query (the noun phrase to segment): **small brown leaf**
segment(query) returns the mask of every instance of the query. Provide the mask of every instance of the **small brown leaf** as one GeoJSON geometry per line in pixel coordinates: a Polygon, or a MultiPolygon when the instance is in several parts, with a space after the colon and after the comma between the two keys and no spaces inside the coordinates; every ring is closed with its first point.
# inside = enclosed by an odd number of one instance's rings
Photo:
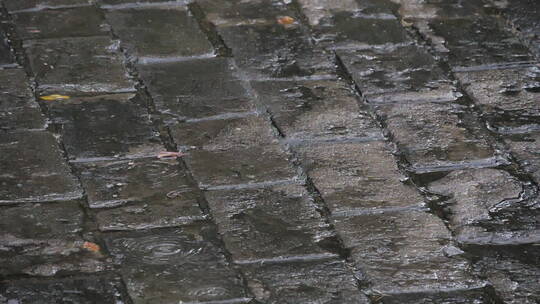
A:
{"type": "Polygon", "coordinates": [[[100,246],[92,242],[85,241],[83,245],[83,248],[95,253],[99,253],[100,251],[100,246]]]}
{"type": "Polygon", "coordinates": [[[180,152],[170,151],[163,151],[158,153],[157,158],[161,159],[164,158],[177,158],[183,156],[184,154],[180,152]]]}
{"type": "Polygon", "coordinates": [[[289,16],[284,16],[277,19],[277,22],[282,25],[289,25],[294,23],[295,21],[295,19],[289,16]]]}

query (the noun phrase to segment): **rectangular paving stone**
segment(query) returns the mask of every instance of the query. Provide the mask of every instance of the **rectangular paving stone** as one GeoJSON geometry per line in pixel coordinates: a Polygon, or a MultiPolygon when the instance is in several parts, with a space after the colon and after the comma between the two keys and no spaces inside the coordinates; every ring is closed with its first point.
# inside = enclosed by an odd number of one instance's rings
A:
{"type": "Polygon", "coordinates": [[[311,38],[296,24],[282,25],[277,24],[252,26],[248,25],[221,27],[217,28],[218,33],[222,36],[226,45],[232,49],[232,53],[239,67],[245,70],[248,77],[253,78],[278,78],[310,76],[335,73],[335,67],[332,54],[311,44],[311,38]]]}
{"type": "Polygon", "coordinates": [[[437,0],[399,0],[394,2],[400,3],[399,13],[407,22],[416,21],[423,19],[452,19],[468,17],[472,17],[484,14],[483,6],[486,4],[483,1],[479,0],[459,1],[461,0],[447,0],[443,1],[437,0]]]}
{"type": "Polygon", "coordinates": [[[406,179],[398,170],[396,162],[384,142],[365,142],[363,143],[348,143],[300,146],[295,148],[305,170],[321,194],[327,205],[334,214],[345,214],[372,209],[398,208],[422,205],[422,199],[413,187],[404,185],[401,181],[406,179]]]}
{"type": "Polygon", "coordinates": [[[30,85],[25,72],[21,69],[6,69],[0,71],[0,129],[5,130],[36,129],[43,129],[46,125],[45,119],[38,104],[36,102],[29,85],[30,85]]]}
{"type": "Polygon", "coordinates": [[[362,304],[371,302],[359,291],[353,276],[342,261],[330,259],[332,260],[303,261],[290,263],[242,265],[242,269],[248,279],[248,285],[258,301],[269,304],[296,303],[362,304]]]}
{"type": "Polygon", "coordinates": [[[157,110],[169,119],[174,118],[180,120],[191,118],[199,118],[224,114],[244,112],[253,110],[252,105],[246,96],[246,92],[241,83],[236,77],[228,59],[224,58],[209,58],[169,63],[147,64],[137,66],[139,71],[155,103],[157,110]]]}
{"type": "Polygon", "coordinates": [[[325,139],[345,137],[382,137],[376,123],[369,115],[365,109],[360,108],[356,97],[347,84],[336,79],[329,80],[305,81],[267,81],[253,82],[252,85],[263,104],[268,108],[273,120],[286,137],[293,139],[299,139],[312,138],[325,139]]]}
{"type": "Polygon", "coordinates": [[[170,126],[171,133],[176,143],[188,149],[203,149],[207,151],[220,151],[233,150],[272,145],[277,145],[279,142],[276,136],[271,129],[271,123],[259,115],[253,114],[254,115],[241,116],[236,118],[203,120],[183,123],[178,123],[170,126]]]}
{"type": "Polygon", "coordinates": [[[25,42],[23,46],[26,50],[31,68],[38,84],[39,90],[54,94],[86,93],[127,92],[134,91],[134,84],[127,73],[123,63],[122,55],[119,49],[118,41],[114,41],[107,37],[86,37],[78,38],[35,40],[25,42]]]}
{"type": "Polygon", "coordinates": [[[449,62],[452,67],[462,66],[466,67],[489,64],[523,61],[529,61],[533,59],[525,46],[521,44],[517,37],[510,32],[503,29],[494,18],[487,17],[469,19],[461,19],[433,20],[428,24],[434,35],[444,38],[445,46],[449,49],[448,58],[449,62]]]}
{"type": "Polygon", "coordinates": [[[235,261],[240,263],[251,262],[256,262],[266,259],[285,258],[306,255],[332,255],[328,250],[336,242],[336,238],[317,210],[317,208],[306,189],[298,185],[292,184],[255,189],[208,191],[205,195],[208,201],[211,212],[218,225],[220,234],[223,238],[225,245],[235,261]]]}
{"type": "MultiPolygon", "coordinates": [[[[346,247],[351,249],[351,256],[357,268],[365,277],[370,284],[370,290],[374,298],[378,297],[386,303],[385,294],[400,299],[405,303],[430,303],[426,300],[435,295],[435,298],[443,298],[448,291],[463,294],[471,293],[476,294],[475,290],[483,287],[484,283],[476,279],[468,273],[469,264],[467,260],[461,257],[462,251],[452,245],[450,232],[446,228],[442,220],[431,214],[421,211],[410,210],[408,211],[385,211],[365,214],[352,217],[334,217],[334,224],[346,247]]],[[[457,303],[474,303],[475,297],[468,302],[457,303]]],[[[395,300],[388,303],[399,303],[395,300]]],[[[438,300],[432,303],[443,303],[438,300]]]]}
{"type": "Polygon", "coordinates": [[[121,40],[122,44],[126,46],[129,55],[136,57],[144,57],[159,58],[189,56],[211,54],[213,53],[213,48],[205,35],[199,28],[196,20],[188,12],[186,6],[172,5],[163,5],[163,6],[152,8],[138,8],[106,11],[107,20],[111,25],[114,32],[121,40]]]}
{"type": "Polygon", "coordinates": [[[10,281],[0,286],[0,303],[4,304],[21,303],[29,304],[50,303],[67,303],[90,304],[100,303],[101,304],[116,304],[128,302],[122,291],[122,284],[118,278],[105,276],[81,276],[62,279],[40,280],[34,280],[28,279],[24,280],[10,281]]]}
{"type": "Polygon", "coordinates": [[[465,245],[476,245],[480,246],[493,245],[515,245],[540,242],[540,232],[539,228],[523,231],[510,231],[509,227],[492,228],[488,229],[481,226],[481,224],[488,224],[497,220],[493,216],[502,209],[511,208],[518,203],[513,201],[519,201],[524,186],[515,178],[505,171],[493,169],[456,170],[441,179],[431,182],[428,186],[428,190],[447,198],[446,202],[450,223],[456,235],[457,240],[465,245]]]}
{"type": "Polygon", "coordinates": [[[214,151],[200,150],[190,152],[186,157],[186,161],[192,172],[195,178],[203,188],[214,186],[229,186],[280,181],[295,178],[297,173],[288,161],[288,155],[276,144],[240,149],[232,149],[224,151],[214,151]]]}
{"type": "Polygon", "coordinates": [[[468,94],[472,97],[475,103],[479,105],[491,128],[502,133],[512,133],[531,126],[540,124],[540,76],[540,66],[531,66],[527,68],[518,69],[490,70],[463,72],[455,73],[468,94]]]}
{"type": "Polygon", "coordinates": [[[118,157],[122,156],[129,157],[155,155],[163,149],[159,138],[152,128],[151,122],[145,109],[141,107],[139,97],[132,94],[118,94],[87,97],[72,97],[68,100],[56,101],[42,101],[49,109],[49,114],[53,123],[61,125],[61,132],[64,145],[70,159],[78,159],[108,157],[118,157]]]}
{"type": "Polygon", "coordinates": [[[104,231],[142,229],[178,226],[202,219],[203,215],[199,207],[199,199],[193,188],[188,183],[186,173],[180,168],[176,159],[145,158],[132,160],[111,161],[77,164],[81,181],[87,193],[89,206],[93,208],[118,207],[116,208],[97,211],[96,218],[100,229],[104,231]]]}
{"type": "Polygon", "coordinates": [[[12,12],[14,11],[34,9],[46,9],[58,7],[62,7],[91,5],[91,0],[27,0],[23,1],[17,0],[5,0],[4,4],[8,11],[12,12]]]}
{"type": "MultiPolygon", "coordinates": [[[[247,297],[240,278],[227,263],[223,254],[215,242],[216,232],[204,225],[198,225],[181,229],[165,230],[155,230],[147,232],[131,233],[115,233],[106,235],[107,245],[119,267],[130,296],[134,304],[149,303],[189,303],[213,301],[217,302],[243,299],[247,297]]],[[[240,300],[231,303],[242,303],[240,300]]]]}
{"type": "Polygon", "coordinates": [[[476,163],[485,165],[489,163],[495,164],[498,160],[494,156],[494,152],[487,142],[484,136],[478,133],[481,128],[475,118],[468,114],[465,107],[461,105],[450,103],[431,102],[421,103],[410,102],[398,104],[378,105],[376,111],[385,119],[388,129],[399,146],[402,152],[411,164],[411,168],[417,172],[446,170],[456,165],[463,165],[476,163]]]}
{"type": "Polygon", "coordinates": [[[299,0],[304,13],[306,15],[311,26],[317,26],[323,24],[341,12],[346,12],[355,13],[359,15],[364,15],[376,18],[391,18],[391,14],[399,8],[397,4],[390,1],[370,0],[369,1],[345,0],[338,2],[331,0],[299,0]]]}
{"type": "Polygon", "coordinates": [[[78,272],[97,272],[106,269],[101,252],[94,253],[84,248],[84,241],[81,235],[84,218],[83,210],[75,200],[70,202],[39,204],[25,204],[0,208],[0,226],[1,230],[0,237],[0,276],[15,275],[51,276],[58,274],[68,274],[78,272]]]}
{"type": "Polygon", "coordinates": [[[510,22],[514,29],[515,34],[521,36],[523,42],[528,45],[532,52],[537,54],[536,55],[538,59],[540,56],[540,21],[538,17],[540,13],[540,8],[535,0],[518,0],[510,2],[498,2],[496,3],[506,18],[510,22]]]}
{"type": "Polygon", "coordinates": [[[6,133],[0,137],[0,183],[0,205],[18,202],[40,202],[75,199],[82,197],[82,191],[76,178],[72,175],[68,166],[63,158],[56,141],[52,134],[44,131],[32,131],[30,132],[6,133]]]}
{"type": "Polygon", "coordinates": [[[338,50],[337,53],[345,66],[352,76],[364,96],[368,96],[369,101],[388,100],[403,98],[410,99],[454,99],[453,93],[455,89],[451,82],[445,75],[434,58],[423,48],[411,45],[393,46],[381,48],[354,50],[338,50]],[[372,96],[379,94],[388,94],[384,97],[372,96]]]}
{"type": "Polygon", "coordinates": [[[520,164],[525,170],[527,173],[531,174],[538,184],[540,181],[540,133],[532,133],[530,134],[519,134],[506,137],[504,141],[505,141],[514,157],[516,157],[520,164]]]}
{"type": "Polygon", "coordinates": [[[79,37],[105,35],[109,34],[109,30],[101,13],[95,6],[84,6],[78,7],[49,10],[30,10],[13,14],[13,18],[19,38],[24,40],[33,39],[79,37]]]}

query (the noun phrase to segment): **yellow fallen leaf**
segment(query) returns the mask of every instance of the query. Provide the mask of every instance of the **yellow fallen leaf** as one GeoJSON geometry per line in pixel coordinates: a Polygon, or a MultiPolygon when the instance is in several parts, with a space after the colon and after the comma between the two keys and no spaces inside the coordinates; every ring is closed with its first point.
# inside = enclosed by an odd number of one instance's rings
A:
{"type": "Polygon", "coordinates": [[[99,253],[100,251],[100,246],[92,242],[85,241],[83,245],[83,248],[95,253],[99,253]]]}
{"type": "Polygon", "coordinates": [[[55,94],[51,94],[53,95],[40,96],[40,99],[47,101],[64,100],[66,100],[70,98],[70,96],[55,94]]]}
{"type": "Polygon", "coordinates": [[[295,21],[295,19],[289,16],[285,16],[277,19],[277,22],[282,25],[289,25],[294,23],[295,21]]]}

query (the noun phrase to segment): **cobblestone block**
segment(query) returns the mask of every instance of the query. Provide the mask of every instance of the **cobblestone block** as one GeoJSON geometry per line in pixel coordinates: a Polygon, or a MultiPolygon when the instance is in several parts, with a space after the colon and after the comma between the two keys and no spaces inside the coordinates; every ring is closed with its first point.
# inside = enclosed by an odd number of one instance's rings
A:
{"type": "Polygon", "coordinates": [[[82,192],[76,179],[71,173],[61,154],[56,141],[50,133],[41,131],[33,131],[31,132],[9,133],[0,136],[0,170],[1,174],[0,179],[0,205],[9,203],[30,201],[37,202],[74,199],[82,197],[82,192]]]}
{"type": "Polygon", "coordinates": [[[24,280],[8,282],[0,286],[0,303],[5,304],[26,303],[24,304],[53,303],[67,303],[90,304],[100,303],[101,304],[116,304],[128,302],[121,292],[121,283],[117,278],[89,276],[83,277],[72,277],[65,279],[59,279],[43,281],[41,280],[24,280]]]}
{"type": "Polygon", "coordinates": [[[394,15],[390,14],[383,14],[380,19],[376,16],[365,15],[357,12],[342,12],[334,13],[330,18],[324,18],[320,20],[318,26],[314,26],[314,36],[318,43],[330,48],[335,48],[339,49],[344,48],[363,48],[367,46],[383,45],[388,44],[404,44],[412,42],[403,27],[394,15]]]}
{"type": "Polygon", "coordinates": [[[363,95],[370,99],[370,95],[393,93],[387,99],[403,97],[410,95],[409,99],[430,98],[430,94],[436,96],[432,99],[455,99],[453,93],[455,89],[435,60],[425,49],[417,46],[409,45],[405,46],[394,46],[371,49],[337,51],[339,56],[357,84],[363,95]]]}
{"type": "Polygon", "coordinates": [[[13,12],[13,11],[26,10],[49,9],[49,8],[60,7],[78,6],[91,5],[91,0],[28,0],[24,1],[16,0],[5,0],[4,4],[8,11],[13,12]]]}
{"type": "Polygon", "coordinates": [[[315,138],[322,139],[344,137],[382,137],[376,123],[369,115],[366,110],[360,108],[355,95],[345,83],[332,78],[332,80],[304,81],[266,81],[256,82],[252,84],[261,101],[269,110],[273,120],[286,137],[294,139],[315,138]]]}
{"type": "Polygon", "coordinates": [[[331,74],[335,72],[335,67],[332,54],[312,45],[310,39],[297,24],[287,25],[274,24],[254,26],[245,25],[239,26],[219,27],[218,32],[223,38],[226,44],[230,47],[238,65],[245,70],[249,78],[266,78],[270,77],[279,78],[331,74]]]}
{"type": "Polygon", "coordinates": [[[84,242],[80,235],[83,223],[83,213],[77,202],[72,201],[64,203],[32,204],[25,204],[13,207],[2,207],[0,214],[0,246],[2,250],[0,254],[0,276],[25,274],[39,276],[51,276],[59,273],[86,272],[94,272],[104,270],[105,266],[102,260],[103,256],[99,253],[94,253],[84,248],[84,242]]]}
{"type": "Polygon", "coordinates": [[[245,95],[245,90],[235,76],[228,59],[222,58],[205,59],[185,61],[170,63],[139,65],[140,73],[154,100],[158,110],[166,116],[182,120],[188,118],[199,118],[230,113],[244,112],[252,110],[252,106],[245,95]]]}
{"type": "Polygon", "coordinates": [[[239,277],[227,264],[223,255],[212,239],[216,232],[210,230],[205,226],[195,226],[182,229],[168,230],[155,230],[150,232],[125,234],[114,233],[106,236],[108,246],[116,262],[119,266],[130,296],[135,304],[154,302],[161,303],[201,302],[208,301],[225,301],[245,298],[246,295],[239,277]]]}
{"type": "Polygon", "coordinates": [[[235,149],[235,150],[261,146],[274,145],[278,144],[278,140],[272,132],[270,122],[257,115],[248,115],[250,116],[218,120],[204,120],[173,125],[170,127],[172,135],[176,143],[189,149],[200,148],[209,151],[222,151],[235,149]]]}
{"type": "Polygon", "coordinates": [[[45,119],[41,112],[38,104],[36,103],[29,86],[24,70],[20,69],[8,69],[4,70],[0,70],[0,129],[6,130],[29,129],[43,129],[46,125],[45,119]]]}
{"type": "Polygon", "coordinates": [[[219,229],[228,250],[236,261],[242,263],[250,261],[255,262],[266,259],[306,255],[330,254],[325,248],[331,246],[335,236],[316,210],[317,206],[313,202],[304,188],[298,185],[285,185],[258,189],[211,191],[207,192],[206,196],[212,213],[217,222],[219,229]]]}
{"type": "Polygon", "coordinates": [[[50,10],[30,10],[13,14],[13,18],[19,37],[24,40],[31,39],[55,38],[76,37],[89,36],[108,35],[108,28],[105,24],[103,16],[97,8],[93,6],[83,6],[79,7],[50,10]]]}
{"type": "Polygon", "coordinates": [[[140,8],[116,10],[106,12],[107,20],[111,25],[114,32],[121,40],[123,45],[125,45],[129,54],[136,57],[174,57],[212,54],[213,50],[212,46],[204,34],[199,28],[197,22],[188,12],[186,6],[170,5],[166,5],[156,8],[140,8]]]}
{"type": "Polygon", "coordinates": [[[354,278],[343,263],[337,260],[317,260],[315,261],[304,261],[291,263],[265,264],[256,264],[246,265],[242,267],[248,279],[248,284],[256,299],[264,303],[273,304],[313,303],[338,304],[359,304],[370,303],[368,299],[358,290],[354,278]]]}
{"type": "Polygon", "coordinates": [[[97,221],[101,230],[125,230],[162,227],[173,227],[199,220],[203,217],[198,202],[198,196],[188,184],[186,173],[181,170],[176,160],[170,159],[154,159],[147,158],[143,159],[78,164],[81,180],[88,196],[88,202],[91,208],[113,207],[122,206],[118,208],[97,211],[97,221]]]}
{"type": "Polygon", "coordinates": [[[299,2],[311,26],[317,26],[336,15],[342,12],[356,13],[357,15],[364,16],[368,16],[374,18],[392,18],[391,13],[398,10],[398,5],[390,1],[376,1],[372,0],[366,1],[346,0],[338,2],[331,0],[300,0],[299,2]]]}
{"type": "Polygon", "coordinates": [[[480,106],[483,113],[488,120],[490,127],[502,133],[511,133],[522,129],[526,129],[532,125],[540,125],[540,86],[540,66],[531,66],[533,67],[522,69],[488,70],[456,73],[457,77],[461,82],[469,96],[473,97],[475,102],[480,106]]]}
{"type": "Polygon", "coordinates": [[[504,1],[497,1],[495,3],[501,10],[506,17],[511,23],[516,34],[521,36],[522,39],[531,49],[536,54],[537,58],[540,58],[540,21],[538,17],[540,14],[540,8],[535,0],[519,0],[510,2],[504,1]]]}
{"type": "Polygon", "coordinates": [[[131,94],[118,94],[92,97],[73,97],[68,100],[60,101],[45,102],[53,122],[62,126],[61,132],[64,145],[71,159],[78,159],[102,157],[136,156],[155,155],[159,151],[163,150],[159,138],[152,129],[151,123],[144,109],[137,104],[139,98],[131,94]]]}
{"type": "Polygon", "coordinates": [[[466,245],[507,245],[538,242],[540,239],[538,230],[520,232],[516,231],[506,231],[507,228],[502,227],[502,231],[492,231],[481,226],[482,223],[487,224],[493,220],[493,215],[502,209],[514,207],[518,202],[524,186],[505,171],[493,169],[477,169],[475,170],[466,170],[454,171],[443,178],[429,184],[428,190],[448,198],[446,204],[451,225],[457,237],[458,241],[466,245]]]}
{"type": "MultiPolygon", "coordinates": [[[[410,210],[411,211],[388,211],[364,214],[352,217],[334,218],[334,224],[346,247],[351,249],[351,255],[358,269],[371,284],[374,297],[381,297],[386,304],[384,295],[390,295],[394,300],[388,303],[397,303],[395,299],[402,299],[404,303],[431,303],[425,300],[431,297],[444,298],[444,294],[452,291],[458,294],[477,293],[473,291],[483,287],[483,283],[476,280],[468,272],[469,263],[459,255],[463,252],[452,245],[450,233],[439,218],[426,212],[410,210]]],[[[462,301],[456,303],[474,303],[474,298],[466,302],[462,301]]]]}
{"type": "Polygon", "coordinates": [[[297,174],[288,161],[288,155],[277,145],[265,145],[265,146],[245,148],[246,149],[233,149],[225,151],[209,151],[201,150],[192,152],[186,156],[186,160],[196,179],[202,187],[248,184],[277,181],[294,178],[297,174]]]}
{"type": "Polygon", "coordinates": [[[249,25],[266,25],[276,23],[277,19],[281,17],[288,16],[294,19],[298,23],[298,17],[294,9],[288,1],[280,0],[262,0],[248,1],[236,0],[226,1],[204,0],[197,0],[196,3],[202,8],[206,15],[206,19],[215,25],[222,27],[226,26],[249,25]]]}
{"type": "Polygon", "coordinates": [[[383,142],[368,142],[364,143],[354,143],[327,145],[317,145],[303,146],[295,148],[299,155],[305,169],[333,214],[345,214],[360,210],[408,207],[422,205],[422,199],[413,187],[406,186],[399,181],[406,179],[397,169],[396,162],[383,142]]]}
{"type": "Polygon", "coordinates": [[[399,13],[402,18],[406,20],[406,23],[413,20],[416,21],[420,19],[452,19],[477,16],[482,14],[482,9],[484,4],[482,0],[470,0],[465,2],[458,0],[448,0],[444,1],[436,0],[429,0],[425,1],[421,0],[398,0],[393,2],[400,3],[399,13]]]}
{"type": "Polygon", "coordinates": [[[494,285],[495,289],[505,303],[512,304],[537,304],[540,300],[540,291],[537,287],[540,283],[540,269],[537,264],[524,262],[517,258],[510,258],[506,257],[502,260],[499,258],[489,257],[485,257],[479,261],[476,267],[481,269],[478,273],[488,279],[494,285]]]}
{"type": "Polygon", "coordinates": [[[387,128],[392,134],[404,154],[416,172],[447,170],[456,165],[471,164],[477,162],[494,164],[498,160],[493,158],[494,152],[487,143],[485,139],[475,133],[480,127],[475,120],[467,115],[463,106],[449,103],[419,103],[412,102],[400,104],[382,105],[377,107],[377,112],[386,120],[387,128]]]}
{"type": "Polygon", "coordinates": [[[134,91],[134,84],[129,78],[124,68],[121,54],[118,48],[118,43],[107,37],[86,37],[82,38],[52,39],[27,41],[23,46],[26,50],[31,68],[40,90],[55,93],[61,92],[68,93],[97,93],[134,91]]]}
{"type": "Polygon", "coordinates": [[[443,38],[449,51],[448,58],[450,65],[454,67],[459,66],[473,66],[500,63],[532,60],[527,48],[510,32],[504,30],[496,20],[488,17],[483,18],[465,19],[460,19],[434,20],[429,23],[429,27],[435,35],[443,38]]]}
{"type": "Polygon", "coordinates": [[[537,183],[540,183],[540,134],[536,133],[515,135],[506,138],[505,141],[513,155],[517,158],[522,167],[530,174],[531,174],[537,183]]]}

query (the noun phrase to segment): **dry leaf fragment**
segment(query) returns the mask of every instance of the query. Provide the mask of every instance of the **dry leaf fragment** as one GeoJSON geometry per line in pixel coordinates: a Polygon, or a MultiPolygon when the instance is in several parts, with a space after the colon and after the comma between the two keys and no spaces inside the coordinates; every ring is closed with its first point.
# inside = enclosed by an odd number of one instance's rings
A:
{"type": "Polygon", "coordinates": [[[177,158],[183,156],[184,154],[180,152],[170,151],[165,151],[158,153],[157,158],[161,159],[162,158],[177,158]]]}
{"type": "Polygon", "coordinates": [[[85,241],[83,245],[83,248],[95,253],[99,253],[100,251],[100,246],[92,242],[85,241]]]}
{"type": "Polygon", "coordinates": [[[295,19],[289,16],[284,16],[277,19],[277,22],[282,25],[289,25],[294,23],[295,21],[295,19]]]}
{"type": "Polygon", "coordinates": [[[69,99],[70,97],[70,96],[55,94],[51,94],[53,95],[40,96],[40,99],[47,101],[65,100],[69,99]]]}

